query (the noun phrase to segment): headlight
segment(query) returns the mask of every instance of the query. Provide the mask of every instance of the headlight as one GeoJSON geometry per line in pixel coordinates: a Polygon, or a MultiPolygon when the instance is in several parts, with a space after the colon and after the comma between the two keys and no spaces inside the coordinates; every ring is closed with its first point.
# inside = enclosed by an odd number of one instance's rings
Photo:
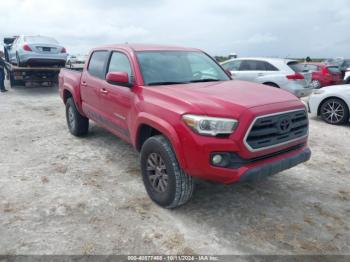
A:
{"type": "Polygon", "coordinates": [[[231,134],[236,128],[238,124],[238,121],[234,119],[220,118],[204,116],[194,115],[183,115],[182,119],[185,123],[188,126],[194,131],[199,134],[204,135],[214,136],[222,134],[231,134]]]}
{"type": "Polygon", "coordinates": [[[313,92],[313,94],[322,94],[326,91],[323,89],[314,89],[313,92]]]}

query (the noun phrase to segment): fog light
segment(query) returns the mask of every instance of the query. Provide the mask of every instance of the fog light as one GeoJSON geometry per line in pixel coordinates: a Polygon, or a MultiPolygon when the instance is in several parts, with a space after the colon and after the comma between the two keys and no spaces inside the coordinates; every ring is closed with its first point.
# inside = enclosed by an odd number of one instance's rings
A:
{"type": "Polygon", "coordinates": [[[222,162],[223,158],[220,154],[216,154],[214,155],[213,155],[212,159],[212,163],[216,165],[220,164],[222,162]]]}

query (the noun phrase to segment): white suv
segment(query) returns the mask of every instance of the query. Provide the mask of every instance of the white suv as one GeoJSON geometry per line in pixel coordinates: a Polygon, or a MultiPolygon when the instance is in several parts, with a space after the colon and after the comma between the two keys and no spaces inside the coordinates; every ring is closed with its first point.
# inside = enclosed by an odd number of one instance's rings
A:
{"type": "Polygon", "coordinates": [[[226,61],[222,64],[223,68],[231,72],[233,79],[249,81],[268,85],[283,89],[292,93],[299,97],[308,96],[312,91],[310,84],[312,77],[312,73],[302,64],[298,63],[298,61],[285,59],[271,58],[239,58],[226,61]]]}

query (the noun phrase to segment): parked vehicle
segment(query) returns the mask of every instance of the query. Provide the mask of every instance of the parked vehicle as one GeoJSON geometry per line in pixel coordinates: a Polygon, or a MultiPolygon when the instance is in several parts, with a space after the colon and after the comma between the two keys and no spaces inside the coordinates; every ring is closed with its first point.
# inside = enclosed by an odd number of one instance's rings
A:
{"type": "Polygon", "coordinates": [[[322,63],[306,63],[304,64],[307,69],[308,70],[312,72],[312,79],[311,84],[310,84],[312,88],[317,89],[325,86],[336,85],[343,83],[342,74],[338,66],[334,65],[329,65],[322,63]]]}
{"type": "Polygon", "coordinates": [[[346,59],[339,57],[340,58],[331,59],[327,59],[325,62],[328,64],[333,64],[337,65],[342,73],[342,77],[346,76],[345,75],[346,71],[350,71],[350,59],[346,59]]]}
{"type": "Polygon", "coordinates": [[[336,86],[329,86],[329,87],[316,90],[315,89],[313,93],[310,97],[308,102],[309,112],[314,116],[319,116],[326,122],[330,124],[337,125],[346,124],[349,120],[350,96],[350,85],[338,85],[336,86]]]}
{"type": "Polygon", "coordinates": [[[32,66],[65,66],[66,61],[67,57],[66,49],[57,42],[54,38],[43,36],[22,36],[24,35],[12,38],[12,44],[9,37],[7,38],[6,53],[7,61],[14,65],[21,67],[29,65],[32,66]]]}
{"type": "Polygon", "coordinates": [[[346,71],[344,77],[344,83],[346,84],[350,84],[350,69],[346,71]]]}
{"type": "Polygon", "coordinates": [[[88,56],[86,55],[68,55],[67,61],[66,64],[70,69],[73,65],[80,64],[84,64],[88,56]]]}
{"type": "Polygon", "coordinates": [[[191,197],[194,189],[194,177],[228,184],[238,181],[245,181],[274,174],[308,160],[311,154],[307,145],[308,129],[308,118],[306,109],[302,102],[292,94],[272,87],[241,81],[231,81],[230,76],[207,54],[197,49],[148,45],[126,45],[102,46],[93,50],[82,72],[62,68],[59,77],[59,92],[66,106],[66,115],[69,131],[76,136],[85,136],[88,132],[90,119],[134,146],[141,154],[141,167],[144,184],[151,199],[158,204],[167,208],[174,208],[186,203],[191,197]]]}
{"type": "Polygon", "coordinates": [[[48,86],[52,85],[58,81],[58,76],[60,68],[55,66],[33,67],[20,67],[16,65],[9,63],[8,50],[9,46],[11,46],[15,38],[4,38],[4,45],[5,61],[6,69],[10,83],[11,87],[13,87],[21,85],[26,86],[34,83],[48,86]]]}
{"type": "Polygon", "coordinates": [[[239,58],[237,59],[232,59],[222,63],[223,68],[230,71],[234,79],[255,82],[283,89],[292,93],[298,97],[308,96],[312,92],[312,88],[310,87],[311,77],[311,73],[305,70],[303,66],[296,61],[287,59],[269,58],[239,58]]]}

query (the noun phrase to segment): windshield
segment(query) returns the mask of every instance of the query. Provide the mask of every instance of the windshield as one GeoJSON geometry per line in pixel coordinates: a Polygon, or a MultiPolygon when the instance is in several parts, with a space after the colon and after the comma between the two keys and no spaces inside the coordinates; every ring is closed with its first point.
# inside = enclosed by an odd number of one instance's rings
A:
{"type": "Polygon", "coordinates": [[[199,82],[222,81],[230,80],[223,69],[219,66],[208,56],[205,53],[197,51],[142,51],[137,53],[138,60],[145,85],[179,84],[199,82]]]}
{"type": "Polygon", "coordinates": [[[26,36],[25,38],[24,36],[24,41],[30,43],[34,44],[38,43],[43,44],[58,44],[58,43],[54,38],[42,36],[26,36]]]}

